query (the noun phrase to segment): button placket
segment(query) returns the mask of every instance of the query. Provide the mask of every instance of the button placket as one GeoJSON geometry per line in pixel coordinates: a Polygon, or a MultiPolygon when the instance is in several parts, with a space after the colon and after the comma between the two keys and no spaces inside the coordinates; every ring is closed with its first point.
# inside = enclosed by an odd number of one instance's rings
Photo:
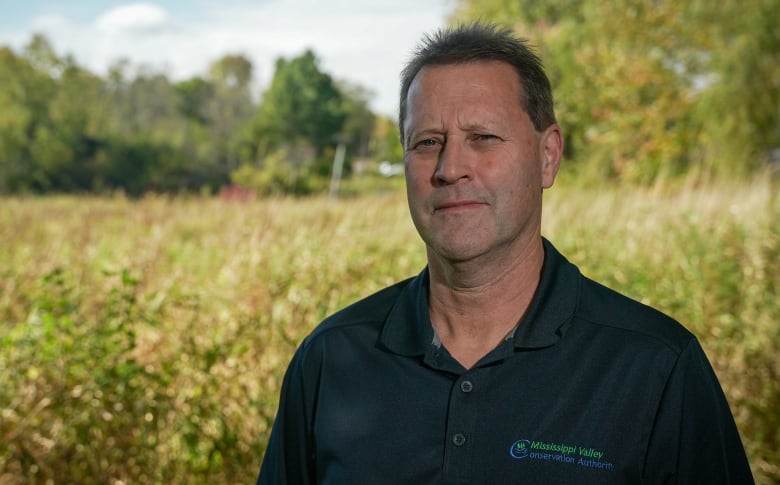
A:
{"type": "Polygon", "coordinates": [[[447,445],[445,449],[445,456],[443,476],[446,483],[467,483],[471,481],[474,438],[477,408],[474,395],[476,390],[474,378],[476,374],[473,369],[461,375],[452,385],[450,397],[447,428],[447,445]]]}

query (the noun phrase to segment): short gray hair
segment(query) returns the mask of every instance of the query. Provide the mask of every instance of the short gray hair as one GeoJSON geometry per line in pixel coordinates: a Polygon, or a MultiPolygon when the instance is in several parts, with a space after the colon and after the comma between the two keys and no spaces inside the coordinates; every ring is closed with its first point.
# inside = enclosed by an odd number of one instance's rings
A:
{"type": "Polygon", "coordinates": [[[517,72],[523,93],[520,102],[537,131],[542,131],[556,122],[550,83],[539,57],[524,39],[517,38],[511,30],[488,23],[477,22],[470,24],[442,29],[432,35],[425,36],[401,73],[400,107],[399,112],[399,127],[402,141],[404,136],[404,123],[407,113],[407,99],[410,86],[417,75],[425,66],[460,64],[484,61],[500,61],[509,64],[517,72]]]}

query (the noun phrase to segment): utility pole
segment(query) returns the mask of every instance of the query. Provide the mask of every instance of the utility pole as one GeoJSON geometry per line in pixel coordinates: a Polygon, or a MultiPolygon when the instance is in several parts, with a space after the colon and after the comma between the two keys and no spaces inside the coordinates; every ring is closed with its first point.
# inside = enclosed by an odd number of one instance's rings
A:
{"type": "Polygon", "coordinates": [[[339,142],[334,157],[332,173],[330,184],[329,196],[332,198],[338,197],[340,182],[342,174],[346,150],[346,146],[344,142],[339,142]]]}

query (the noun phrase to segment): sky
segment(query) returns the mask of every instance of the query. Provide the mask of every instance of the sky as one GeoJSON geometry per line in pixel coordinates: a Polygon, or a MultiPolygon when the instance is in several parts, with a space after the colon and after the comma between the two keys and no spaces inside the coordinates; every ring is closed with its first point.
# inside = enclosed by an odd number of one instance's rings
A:
{"type": "Polygon", "coordinates": [[[442,27],[454,4],[453,0],[153,0],[146,1],[95,0],[0,0],[0,43],[19,53],[36,32],[44,34],[60,56],[71,54],[79,65],[101,75],[119,59],[127,59],[133,67],[145,66],[157,72],[164,72],[174,81],[207,74],[209,66],[224,55],[239,54],[246,56],[253,64],[257,96],[270,83],[276,58],[294,58],[308,49],[313,50],[320,62],[320,69],[337,79],[360,85],[374,93],[370,106],[378,113],[396,117],[399,73],[405,61],[423,35],[442,27]]]}

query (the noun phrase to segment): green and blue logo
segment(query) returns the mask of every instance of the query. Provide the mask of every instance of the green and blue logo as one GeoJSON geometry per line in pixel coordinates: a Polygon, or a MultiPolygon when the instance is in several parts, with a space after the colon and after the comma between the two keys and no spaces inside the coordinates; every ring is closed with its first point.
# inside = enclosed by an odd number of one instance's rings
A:
{"type": "Polygon", "coordinates": [[[531,443],[529,440],[518,440],[511,446],[510,451],[510,455],[514,458],[520,459],[528,456],[531,443]]]}
{"type": "Polygon", "coordinates": [[[589,468],[593,468],[611,472],[615,470],[615,464],[607,460],[603,450],[590,447],[576,445],[571,443],[549,442],[534,440],[520,439],[512,443],[509,452],[511,457],[515,459],[524,459],[548,461],[554,463],[573,465],[589,468]]]}

